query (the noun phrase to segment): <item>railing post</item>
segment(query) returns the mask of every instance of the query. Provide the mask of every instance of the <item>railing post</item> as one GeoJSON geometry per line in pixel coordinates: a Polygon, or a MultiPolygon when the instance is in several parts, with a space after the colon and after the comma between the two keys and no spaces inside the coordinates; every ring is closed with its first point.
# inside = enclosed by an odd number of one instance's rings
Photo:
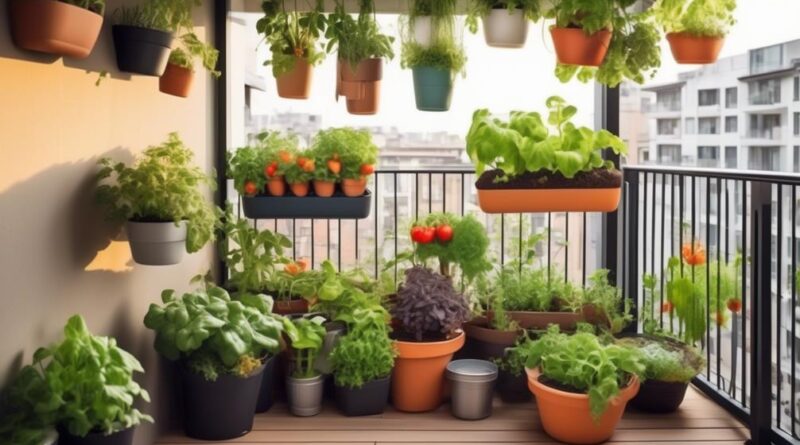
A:
{"type": "MultiPolygon", "coordinates": [[[[601,262],[602,266],[610,271],[608,279],[611,284],[618,284],[620,266],[618,253],[620,248],[619,241],[620,237],[619,212],[615,211],[602,214],[602,232],[603,236],[601,240],[602,252],[601,262]]],[[[596,127],[605,129],[618,136],[620,129],[619,120],[619,103],[620,97],[619,88],[610,88],[598,83],[595,90],[596,127]]],[[[610,160],[618,168],[622,167],[620,156],[613,153],[606,149],[603,155],[606,160],[610,160]]]]}
{"type": "Polygon", "coordinates": [[[632,312],[635,319],[623,331],[633,333],[637,332],[639,315],[638,310],[639,264],[639,183],[639,173],[633,170],[630,174],[626,172],[623,177],[623,197],[625,217],[625,224],[623,236],[626,241],[625,246],[623,267],[625,267],[625,278],[626,282],[624,288],[627,294],[623,297],[629,297],[633,303],[632,312]]]}
{"type": "MultiPolygon", "coordinates": [[[[751,245],[752,249],[751,288],[752,301],[750,334],[751,350],[751,374],[750,379],[751,445],[771,444],[772,410],[772,386],[771,379],[772,357],[771,331],[772,321],[771,260],[771,224],[772,214],[771,183],[753,181],[751,185],[751,245]]],[[[742,192],[746,193],[746,184],[742,192]]],[[[742,351],[746,350],[745,344],[742,351]]]]}

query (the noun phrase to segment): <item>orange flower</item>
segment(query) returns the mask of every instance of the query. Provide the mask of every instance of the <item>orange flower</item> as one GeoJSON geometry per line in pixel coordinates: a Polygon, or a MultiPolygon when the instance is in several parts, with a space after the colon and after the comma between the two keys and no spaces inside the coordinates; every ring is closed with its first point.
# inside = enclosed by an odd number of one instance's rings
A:
{"type": "Polygon", "coordinates": [[[664,313],[672,313],[674,307],[672,303],[668,301],[665,301],[662,305],[661,312],[664,313]]]}
{"type": "Polygon", "coordinates": [[[704,248],[700,242],[696,241],[694,244],[688,243],[684,244],[682,248],[682,257],[686,263],[693,266],[705,264],[706,260],[706,253],[704,248]]]}

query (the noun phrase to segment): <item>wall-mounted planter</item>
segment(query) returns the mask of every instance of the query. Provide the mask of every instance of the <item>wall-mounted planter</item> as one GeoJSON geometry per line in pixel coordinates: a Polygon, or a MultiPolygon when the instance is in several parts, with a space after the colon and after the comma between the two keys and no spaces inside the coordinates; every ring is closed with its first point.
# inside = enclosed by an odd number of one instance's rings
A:
{"type": "Polygon", "coordinates": [[[306,417],[317,415],[321,411],[324,385],[324,376],[319,375],[312,378],[301,378],[287,377],[287,393],[290,412],[295,416],[306,417]]]}
{"type": "Polygon", "coordinates": [[[258,413],[262,413],[268,411],[272,406],[274,402],[274,393],[276,369],[276,365],[278,361],[277,356],[270,356],[264,363],[264,369],[255,412],[258,413]]]}
{"type": "Polygon", "coordinates": [[[528,22],[521,10],[514,10],[510,11],[504,7],[497,9],[492,9],[488,15],[482,18],[483,29],[486,42],[490,47],[511,48],[520,48],[524,46],[527,38],[528,28],[528,22]]]}
{"type": "Polygon", "coordinates": [[[679,33],[668,33],[666,36],[675,60],[680,64],[710,64],[716,62],[725,40],[724,37],[715,37],[695,36],[684,32],[679,33]]]}
{"type": "Polygon", "coordinates": [[[133,442],[135,426],[127,429],[107,435],[103,433],[90,433],[83,437],[74,436],[62,428],[58,428],[58,445],[131,445],[133,442]]]}
{"type": "Polygon", "coordinates": [[[112,29],[117,65],[120,71],[151,76],[161,76],[166,69],[173,40],[173,33],[157,30],[125,25],[114,25],[112,29]]]}
{"type": "Polygon", "coordinates": [[[136,263],[144,265],[172,265],[180,263],[186,250],[185,243],[187,232],[187,223],[183,221],[176,224],[172,222],[145,222],[127,221],[126,229],[133,258],[136,263]]]}
{"type": "Polygon", "coordinates": [[[285,196],[270,196],[242,197],[244,213],[247,218],[254,219],[309,219],[313,218],[324,219],[362,219],[368,217],[371,209],[372,194],[369,190],[359,197],[348,197],[341,194],[336,194],[331,197],[322,197],[311,195],[305,197],[285,196]]]}
{"type": "Polygon", "coordinates": [[[305,58],[296,57],[294,65],[291,70],[276,77],[277,90],[279,97],[290,99],[307,99],[310,94],[311,85],[313,77],[313,68],[305,58]]]}
{"type": "Polygon", "coordinates": [[[103,16],[78,6],[55,0],[9,0],[9,22],[12,38],[15,45],[23,49],[45,53],[82,59],[87,57],[91,52],[96,42],[103,24],[103,16]]]}
{"type": "Polygon", "coordinates": [[[467,347],[464,349],[469,349],[469,357],[484,360],[491,360],[495,358],[503,358],[506,348],[514,346],[521,332],[513,331],[502,331],[490,328],[488,319],[484,317],[477,317],[463,325],[463,329],[467,337],[467,347]]]}
{"type": "Polygon", "coordinates": [[[418,66],[412,68],[416,106],[418,110],[425,111],[441,112],[449,110],[451,105],[453,88],[453,75],[451,71],[439,68],[426,66],[418,66]]]}
{"type": "Polygon", "coordinates": [[[486,213],[568,212],[611,212],[617,209],[620,200],[622,176],[619,171],[601,168],[590,172],[581,172],[571,179],[567,179],[560,175],[547,172],[534,172],[521,175],[506,182],[497,183],[493,180],[497,175],[498,171],[488,171],[483,173],[476,183],[479,206],[486,213]]]}
{"type": "Polygon", "coordinates": [[[598,31],[588,36],[581,28],[560,28],[553,25],[550,30],[557,57],[559,63],[570,65],[591,66],[601,66],[609,47],[611,39],[611,32],[607,30],[598,31]]]}
{"type": "Polygon", "coordinates": [[[343,95],[346,99],[346,105],[349,113],[359,115],[369,115],[376,114],[379,108],[383,58],[371,58],[360,62],[354,67],[348,62],[339,60],[337,67],[337,86],[336,90],[337,98],[343,95]]]}
{"type": "Polygon", "coordinates": [[[432,40],[432,22],[430,16],[419,16],[414,18],[413,28],[414,34],[414,41],[424,48],[430,47],[432,40]]]}
{"type": "Polygon", "coordinates": [[[391,375],[387,377],[367,382],[362,387],[354,388],[335,386],[335,399],[337,407],[345,416],[361,416],[382,414],[388,402],[389,393],[391,384],[391,375]]]}
{"type": "Polygon", "coordinates": [[[159,90],[163,93],[184,98],[189,96],[194,78],[194,72],[190,69],[170,63],[168,63],[163,75],[159,79],[159,90]]]}

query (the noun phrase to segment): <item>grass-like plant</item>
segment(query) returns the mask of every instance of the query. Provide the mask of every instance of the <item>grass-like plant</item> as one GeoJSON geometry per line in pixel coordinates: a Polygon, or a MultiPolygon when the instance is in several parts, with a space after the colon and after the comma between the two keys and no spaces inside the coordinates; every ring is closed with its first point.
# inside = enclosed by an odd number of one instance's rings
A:
{"type": "Polygon", "coordinates": [[[308,0],[304,3],[309,12],[298,12],[298,1],[294,0],[290,3],[293,9],[287,11],[286,0],[267,0],[262,2],[263,17],[258,20],[256,27],[259,34],[263,34],[272,54],[272,59],[265,61],[264,65],[271,65],[273,76],[277,77],[292,70],[297,58],[303,58],[313,66],[322,62],[325,54],[323,49],[319,46],[318,41],[325,32],[327,25],[327,19],[323,12],[323,0],[319,0],[313,5],[308,0]]]}
{"type": "Polygon", "coordinates": [[[652,8],[657,22],[662,26],[665,32],[670,33],[685,32],[695,36],[716,37],[723,37],[728,33],[730,28],[735,22],[734,14],[736,7],[736,0],[658,0],[652,8]]]}
{"type": "Polygon", "coordinates": [[[216,68],[219,56],[219,51],[211,45],[200,40],[194,32],[190,32],[181,36],[179,40],[180,46],[172,50],[169,59],[169,63],[194,71],[195,60],[199,60],[204,68],[215,77],[220,77],[221,73],[216,68]]]}
{"type": "Polygon", "coordinates": [[[354,67],[361,61],[371,58],[394,58],[394,52],[392,45],[394,41],[394,37],[381,33],[380,29],[375,18],[375,11],[374,0],[359,0],[359,12],[357,17],[347,14],[343,0],[336,0],[334,12],[328,16],[328,26],[325,33],[327,40],[326,51],[330,53],[337,49],[338,58],[354,67]]]}
{"type": "Polygon", "coordinates": [[[401,68],[411,68],[423,66],[432,67],[463,74],[466,61],[465,51],[456,36],[455,22],[456,4],[455,0],[413,0],[410,4],[409,14],[401,19],[401,35],[402,41],[401,68]],[[415,40],[414,28],[419,17],[429,17],[431,32],[429,45],[423,45],[415,40]]]}
{"type": "Polygon", "coordinates": [[[117,24],[171,32],[177,32],[181,30],[191,31],[192,25],[191,9],[201,4],[201,0],[144,0],[141,4],[130,6],[122,6],[114,11],[115,23],[117,24]]]}
{"type": "Polygon", "coordinates": [[[542,17],[542,9],[541,0],[470,0],[468,6],[468,14],[466,20],[467,26],[470,32],[476,33],[478,29],[478,23],[481,18],[488,16],[492,9],[502,8],[508,10],[509,12],[517,10],[523,13],[526,19],[536,22],[542,17]]]}

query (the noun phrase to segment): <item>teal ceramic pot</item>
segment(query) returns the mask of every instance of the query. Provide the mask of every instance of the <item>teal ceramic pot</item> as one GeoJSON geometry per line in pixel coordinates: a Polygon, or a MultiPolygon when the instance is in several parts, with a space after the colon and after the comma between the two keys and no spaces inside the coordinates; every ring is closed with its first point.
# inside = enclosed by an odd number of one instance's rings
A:
{"type": "Polygon", "coordinates": [[[453,76],[450,70],[426,66],[418,66],[412,68],[416,102],[417,109],[423,111],[448,111],[452,100],[453,80],[453,76]]]}

